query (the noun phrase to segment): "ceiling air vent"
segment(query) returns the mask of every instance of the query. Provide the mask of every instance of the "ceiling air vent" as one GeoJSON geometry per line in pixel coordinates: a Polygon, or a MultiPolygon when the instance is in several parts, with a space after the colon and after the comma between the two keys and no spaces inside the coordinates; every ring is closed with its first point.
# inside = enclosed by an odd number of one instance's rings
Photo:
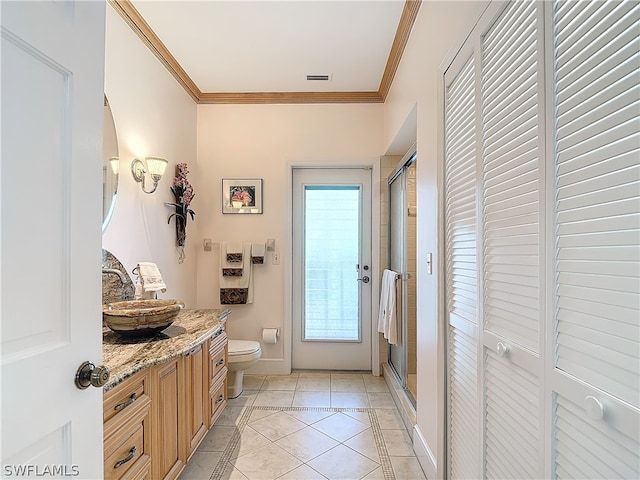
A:
{"type": "Polygon", "coordinates": [[[306,78],[309,81],[328,81],[330,77],[328,76],[330,75],[307,75],[306,78]]]}

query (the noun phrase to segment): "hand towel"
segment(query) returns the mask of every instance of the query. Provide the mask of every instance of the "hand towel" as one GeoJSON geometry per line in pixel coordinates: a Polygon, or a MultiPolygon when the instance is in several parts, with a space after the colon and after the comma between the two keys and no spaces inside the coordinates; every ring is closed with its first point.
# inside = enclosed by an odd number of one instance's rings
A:
{"type": "Polygon", "coordinates": [[[137,265],[137,271],[143,291],[148,292],[155,292],[159,291],[166,292],[166,286],[163,280],[160,272],[156,264],[151,262],[139,262],[137,265]]]}
{"type": "Polygon", "coordinates": [[[396,303],[396,280],[399,275],[394,271],[385,268],[382,279],[379,311],[378,324],[378,332],[383,333],[384,338],[391,344],[398,344],[397,334],[398,330],[397,326],[396,303]]]}
{"type": "Polygon", "coordinates": [[[240,263],[243,259],[243,242],[225,242],[226,246],[226,260],[229,262],[240,263]]]}
{"type": "Polygon", "coordinates": [[[142,287],[142,285],[139,280],[138,280],[135,285],[134,296],[134,300],[146,300],[153,299],[157,298],[157,293],[152,291],[145,292],[142,287]]]}
{"type": "Polygon", "coordinates": [[[221,267],[219,273],[220,305],[227,305],[248,304],[253,302],[253,284],[251,254],[251,242],[244,242],[242,254],[243,259],[241,264],[235,264],[237,270],[241,270],[240,275],[233,275],[225,274],[225,270],[230,263],[226,261],[226,244],[222,241],[220,259],[221,267]]]}
{"type": "Polygon", "coordinates": [[[233,246],[228,242],[223,241],[220,245],[220,264],[222,275],[226,277],[240,277],[243,275],[242,248],[238,252],[229,254],[230,250],[234,250],[238,247],[233,246]],[[237,258],[241,259],[238,261],[235,259],[237,258]]]}
{"type": "Polygon", "coordinates": [[[251,244],[251,252],[252,264],[264,264],[265,250],[265,243],[255,243],[255,242],[251,244]]]}

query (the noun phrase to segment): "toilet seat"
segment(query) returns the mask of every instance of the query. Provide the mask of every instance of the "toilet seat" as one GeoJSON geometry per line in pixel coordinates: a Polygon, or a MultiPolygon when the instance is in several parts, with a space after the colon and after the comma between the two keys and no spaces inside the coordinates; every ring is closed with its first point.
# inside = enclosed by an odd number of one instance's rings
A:
{"type": "Polygon", "coordinates": [[[240,340],[228,340],[228,356],[235,356],[251,354],[258,352],[260,349],[260,344],[254,341],[240,340]]]}

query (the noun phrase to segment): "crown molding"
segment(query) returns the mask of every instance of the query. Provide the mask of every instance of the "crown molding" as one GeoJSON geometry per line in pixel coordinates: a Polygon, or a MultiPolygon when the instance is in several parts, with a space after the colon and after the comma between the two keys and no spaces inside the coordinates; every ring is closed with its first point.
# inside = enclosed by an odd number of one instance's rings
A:
{"type": "Polygon", "coordinates": [[[396,33],[383,75],[378,92],[243,92],[233,93],[201,92],[199,89],[129,0],[107,0],[110,5],[124,20],[192,98],[197,104],[303,104],[326,103],[384,103],[396,72],[419,10],[422,0],[406,0],[396,33]]]}
{"type": "Polygon", "coordinates": [[[244,93],[205,93],[201,94],[198,104],[302,104],[307,103],[311,104],[320,103],[384,103],[378,92],[266,92],[244,93]]]}
{"type": "Polygon", "coordinates": [[[399,65],[422,2],[422,0],[407,0],[405,3],[387,63],[381,81],[378,92],[383,102],[385,101],[399,65]]]}
{"type": "Polygon", "coordinates": [[[108,2],[159,60],[191,97],[197,102],[201,94],[200,90],[184,70],[166,47],[129,0],[107,0],[108,2]]]}

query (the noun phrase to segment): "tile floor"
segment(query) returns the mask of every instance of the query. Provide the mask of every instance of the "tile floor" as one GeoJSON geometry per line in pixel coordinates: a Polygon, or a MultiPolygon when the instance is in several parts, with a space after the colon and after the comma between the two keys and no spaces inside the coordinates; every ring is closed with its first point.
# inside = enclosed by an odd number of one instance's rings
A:
{"type": "Polygon", "coordinates": [[[240,397],[229,401],[225,410],[205,438],[181,475],[180,480],[222,479],[253,480],[335,479],[354,480],[421,480],[425,478],[411,446],[411,442],[383,378],[359,373],[311,373],[301,372],[285,376],[269,376],[245,375],[244,392],[240,397]]]}

